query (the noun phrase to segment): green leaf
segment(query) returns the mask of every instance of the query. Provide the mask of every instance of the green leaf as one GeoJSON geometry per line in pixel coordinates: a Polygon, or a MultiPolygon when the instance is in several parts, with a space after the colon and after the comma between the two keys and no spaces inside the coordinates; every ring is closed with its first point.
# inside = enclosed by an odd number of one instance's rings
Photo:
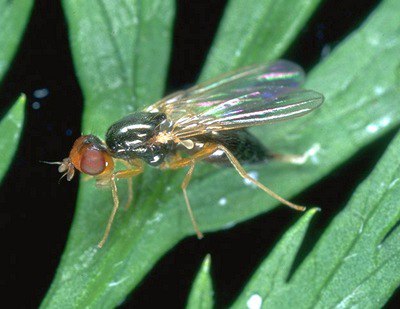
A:
{"type": "Polygon", "coordinates": [[[217,33],[215,41],[211,48],[210,52],[201,76],[201,80],[207,79],[221,73],[243,66],[262,62],[267,63],[280,57],[290,45],[296,36],[302,29],[308,19],[321,1],[317,0],[304,1],[270,0],[258,1],[260,0],[231,0],[228,4],[223,17],[221,25],[217,33]]]}
{"type": "Polygon", "coordinates": [[[0,123],[0,134],[1,138],[0,149],[0,183],[5,175],[14,156],[18,146],[21,133],[23,127],[24,117],[24,110],[26,99],[25,95],[21,95],[17,101],[15,102],[13,106],[7,113],[0,123]]]}
{"type": "Polygon", "coordinates": [[[212,281],[210,273],[211,258],[210,255],[207,255],[195,280],[192,287],[187,306],[188,309],[202,309],[213,308],[214,303],[213,300],[213,292],[212,281]]]}
{"type": "MultiPolygon", "coordinates": [[[[135,106],[152,103],[162,95],[167,72],[174,12],[174,1],[170,0],[140,1],[140,0],[119,2],[86,0],[76,1],[64,0],[63,4],[70,31],[70,38],[76,70],[83,91],[85,102],[83,121],[84,131],[104,136],[105,131],[112,122],[133,111],[135,106]]],[[[65,253],[52,286],[42,305],[43,308],[59,308],[64,307],[83,308],[87,306],[109,308],[114,307],[122,301],[128,293],[140,280],[155,262],[160,254],[172,246],[172,240],[165,242],[160,241],[160,246],[148,241],[152,236],[152,230],[146,229],[147,237],[135,232],[133,236],[143,243],[137,247],[139,255],[131,251],[131,245],[123,244],[112,248],[107,245],[103,250],[98,250],[97,245],[104,230],[112,202],[110,191],[96,189],[92,181],[88,182],[82,181],[78,201],[77,213],[65,253]],[[71,305],[71,297],[75,301],[71,305]]],[[[151,225],[153,210],[149,207],[132,207],[123,215],[125,219],[141,220],[140,224],[151,225]],[[131,214],[137,210],[146,211],[141,215],[131,214]]],[[[138,226],[128,220],[125,224],[136,229],[138,226]]],[[[135,194],[135,206],[140,204],[139,194],[135,194]]],[[[126,235],[119,239],[129,240],[126,235]]],[[[124,196],[122,188],[119,195],[124,196]]]]}
{"type": "Polygon", "coordinates": [[[398,134],[373,172],[358,188],[347,207],[335,218],[326,230],[317,244],[287,283],[287,277],[293,261],[293,253],[286,235],[256,273],[233,308],[244,308],[243,305],[252,293],[259,293],[265,308],[381,308],[400,284],[400,228],[398,224],[400,217],[399,199],[400,195],[400,134],[398,134]],[[283,257],[278,265],[277,257],[283,257]]]}
{"type": "Polygon", "coordinates": [[[33,0],[19,1],[0,0],[0,47],[0,80],[2,80],[10,65],[13,57],[17,49],[30,15],[34,1],[33,0]]]}
{"type": "Polygon", "coordinates": [[[164,85],[168,64],[174,5],[172,1],[124,1],[116,3],[109,1],[76,1],[64,0],[63,4],[70,31],[70,38],[76,71],[82,88],[85,100],[85,106],[83,120],[84,129],[103,136],[110,123],[133,111],[135,107],[151,104],[163,94],[164,85]]]}
{"type": "MultiPolygon", "coordinates": [[[[271,291],[279,289],[286,286],[286,281],[291,270],[292,264],[296,256],[298,250],[301,245],[310,222],[319,209],[317,208],[312,208],[295,224],[286,232],[265,261],[261,265],[247,284],[241,295],[231,308],[260,308],[263,303],[270,308],[281,308],[279,307],[274,307],[270,305],[269,298],[271,291]]],[[[302,307],[299,305],[292,308],[297,308],[302,307]]]]}
{"type": "MultiPolygon", "coordinates": [[[[296,166],[274,162],[268,165],[248,168],[260,181],[287,198],[300,192],[323,177],[366,145],[400,123],[399,100],[399,49],[400,3],[395,0],[387,0],[382,3],[361,28],[348,38],[320,65],[311,74],[306,87],[325,93],[326,102],[320,109],[310,115],[289,122],[257,128],[253,132],[275,152],[300,154],[305,153],[310,157],[306,164],[296,166]]],[[[99,250],[96,246],[103,234],[113,203],[110,191],[95,188],[93,180],[81,182],[76,214],[66,250],[50,290],[41,308],[58,308],[67,306],[75,308],[98,307],[109,308],[121,303],[126,296],[140,281],[162,255],[185,236],[194,234],[185,206],[180,186],[186,171],[164,171],[147,168],[144,174],[134,178],[134,204],[127,210],[119,210],[109,237],[103,249],[99,250]]],[[[111,123],[133,109],[149,103],[161,95],[168,57],[173,3],[168,1],[139,1],[124,2],[124,6],[94,1],[65,1],[64,5],[70,28],[70,34],[77,73],[85,95],[84,132],[97,132],[101,138],[111,123]]],[[[197,164],[188,192],[196,219],[203,232],[223,229],[275,207],[277,202],[262,192],[244,183],[235,170],[197,164]]],[[[285,48],[267,50],[263,45],[248,41],[248,47],[244,48],[241,57],[257,61],[278,57],[285,48]]],[[[120,181],[118,185],[121,205],[127,201],[126,182],[120,181]]],[[[236,30],[225,26],[225,19],[218,36],[231,35],[236,30]]],[[[275,20],[282,18],[285,11],[273,10],[268,18],[275,20]]],[[[207,63],[207,67],[220,66],[218,58],[212,57],[207,63]]],[[[249,22],[247,16],[238,14],[237,24],[249,22]]],[[[274,29],[267,27],[265,37],[273,36],[274,29]]],[[[286,24],[287,29],[292,29],[290,22],[300,23],[294,19],[286,24]]],[[[265,20],[252,19],[256,25],[265,20]]],[[[237,35],[246,37],[247,29],[237,35]]]]}

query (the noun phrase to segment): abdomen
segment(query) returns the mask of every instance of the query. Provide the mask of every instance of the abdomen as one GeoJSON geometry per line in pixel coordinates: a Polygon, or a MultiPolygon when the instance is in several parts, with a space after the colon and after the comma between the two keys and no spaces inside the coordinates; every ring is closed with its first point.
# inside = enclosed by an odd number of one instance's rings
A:
{"type": "MultiPolygon", "coordinates": [[[[221,131],[216,134],[204,135],[196,139],[202,142],[211,142],[220,144],[224,146],[243,164],[250,164],[265,163],[273,158],[272,154],[268,151],[260,141],[250,133],[244,129],[239,130],[221,131]]],[[[225,165],[230,163],[226,155],[218,151],[203,161],[225,165]]]]}

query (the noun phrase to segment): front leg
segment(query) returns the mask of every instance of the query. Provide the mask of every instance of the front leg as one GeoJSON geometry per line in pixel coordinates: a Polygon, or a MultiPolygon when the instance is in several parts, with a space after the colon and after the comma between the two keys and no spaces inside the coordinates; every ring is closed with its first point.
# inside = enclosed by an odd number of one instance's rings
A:
{"type": "Polygon", "coordinates": [[[126,166],[131,167],[130,169],[118,171],[113,173],[109,179],[111,186],[114,205],[107,224],[103,237],[97,246],[100,248],[102,247],[107,239],[116,213],[119,206],[119,201],[116,182],[116,179],[128,178],[128,184],[131,188],[127,190],[129,193],[127,205],[132,201],[133,195],[131,183],[132,176],[137,176],[143,172],[143,165],[139,162],[133,161],[129,163],[133,165],[132,167],[126,163],[124,163],[126,166]]]}

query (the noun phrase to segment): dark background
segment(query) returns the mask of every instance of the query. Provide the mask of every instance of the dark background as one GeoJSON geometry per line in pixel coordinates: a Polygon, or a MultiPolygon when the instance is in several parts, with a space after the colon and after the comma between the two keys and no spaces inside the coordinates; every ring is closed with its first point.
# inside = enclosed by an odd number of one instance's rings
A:
{"type": "MultiPolygon", "coordinates": [[[[4,114],[21,92],[27,94],[26,123],[17,155],[1,187],[0,198],[1,203],[0,218],[2,260],[1,265],[1,287],[3,303],[13,303],[12,308],[37,308],[49,287],[64,247],[74,211],[78,181],[58,184],[59,174],[38,160],[56,161],[66,157],[74,140],[80,135],[80,120],[83,100],[74,72],[68,42],[67,28],[60,4],[56,1],[37,1],[20,48],[6,77],[0,86],[0,113],[4,114]],[[44,88],[48,89],[50,95],[41,99],[34,98],[33,91],[44,88]]],[[[138,307],[156,308],[159,300],[173,308],[183,308],[193,279],[205,255],[211,252],[216,304],[217,308],[225,308],[235,299],[252,272],[267,254],[279,237],[299,216],[281,206],[273,211],[241,224],[227,231],[207,234],[204,240],[200,241],[193,237],[184,240],[163,258],[121,307],[125,308],[138,307]]],[[[167,88],[170,92],[194,83],[205,58],[224,8],[225,1],[205,0],[199,1],[178,1],[178,10],[175,25],[172,60],[169,72],[167,88]]],[[[311,248],[333,216],[345,205],[350,195],[360,182],[371,170],[393,136],[393,131],[378,142],[365,148],[348,163],[338,169],[328,177],[293,200],[303,205],[321,205],[323,211],[317,216],[297,259],[298,264],[311,248]]],[[[330,0],[323,4],[284,57],[299,63],[308,71],[322,56],[356,28],[380,1],[330,0]]],[[[393,299],[386,307],[394,307],[397,302],[393,299]]]]}

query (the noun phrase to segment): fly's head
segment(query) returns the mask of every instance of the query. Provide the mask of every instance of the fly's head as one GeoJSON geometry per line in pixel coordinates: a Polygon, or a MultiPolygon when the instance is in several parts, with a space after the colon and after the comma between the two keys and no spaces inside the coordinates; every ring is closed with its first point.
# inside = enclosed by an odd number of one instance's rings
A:
{"type": "Polygon", "coordinates": [[[157,112],[138,112],[129,115],[114,123],[108,130],[106,136],[106,145],[113,156],[120,159],[127,160],[138,158],[150,165],[157,166],[163,162],[167,153],[168,145],[165,143],[154,143],[154,137],[157,136],[168,121],[165,114],[157,112]]]}
{"type": "Polygon", "coordinates": [[[111,175],[114,168],[114,163],[104,144],[100,139],[93,135],[83,135],[75,141],[68,157],[61,162],[44,162],[47,163],[59,165],[58,171],[63,174],[61,178],[65,176],[69,182],[74,177],[75,169],[91,176],[97,176],[100,178],[107,178],[111,175]]]}

